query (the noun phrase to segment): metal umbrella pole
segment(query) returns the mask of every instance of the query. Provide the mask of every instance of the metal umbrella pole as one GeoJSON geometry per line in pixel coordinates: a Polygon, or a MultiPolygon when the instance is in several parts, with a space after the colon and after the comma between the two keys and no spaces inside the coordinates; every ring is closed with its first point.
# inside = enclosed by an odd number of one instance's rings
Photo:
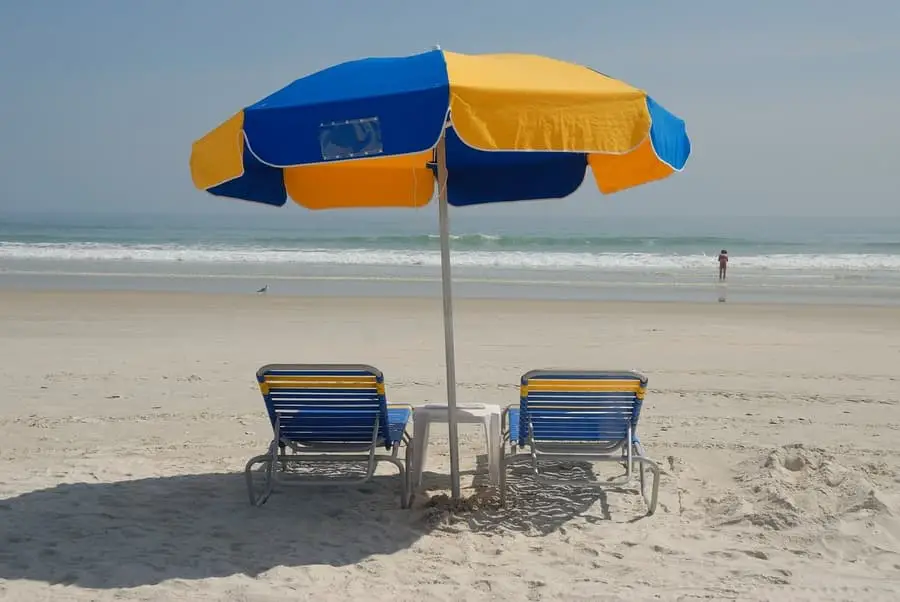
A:
{"type": "Polygon", "coordinates": [[[453,499],[457,500],[461,498],[459,464],[458,429],[456,410],[456,378],[452,297],[452,281],[451,277],[448,196],[447,192],[446,135],[442,134],[436,149],[436,166],[438,186],[439,219],[444,330],[449,440],[450,456],[451,494],[453,499]]]}

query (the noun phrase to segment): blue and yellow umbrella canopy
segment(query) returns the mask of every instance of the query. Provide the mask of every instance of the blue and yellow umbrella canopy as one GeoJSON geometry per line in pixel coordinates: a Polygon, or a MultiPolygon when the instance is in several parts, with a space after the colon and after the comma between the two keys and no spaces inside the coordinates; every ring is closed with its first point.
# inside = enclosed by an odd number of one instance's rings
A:
{"type": "Polygon", "coordinates": [[[671,114],[640,89],[582,66],[534,55],[513,54],[467,55],[435,50],[403,58],[368,58],[337,65],[300,79],[243,110],[194,143],[190,162],[194,185],[213,194],[280,206],[289,198],[308,208],[423,206],[434,196],[434,150],[445,134],[448,202],[454,205],[566,197],[583,183],[588,166],[600,190],[607,194],[664,178],[683,168],[691,151],[683,120],[671,114]]]}

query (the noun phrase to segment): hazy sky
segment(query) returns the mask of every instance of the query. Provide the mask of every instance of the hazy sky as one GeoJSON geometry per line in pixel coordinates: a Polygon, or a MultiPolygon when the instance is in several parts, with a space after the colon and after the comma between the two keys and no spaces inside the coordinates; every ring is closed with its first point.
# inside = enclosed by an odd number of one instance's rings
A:
{"type": "Polygon", "coordinates": [[[800,214],[900,216],[900,1],[758,0],[615,1],[593,0],[456,0],[442,3],[423,0],[242,1],[230,0],[45,0],[29,2],[0,0],[0,213],[20,210],[113,211],[304,211],[299,208],[236,207],[239,203],[215,198],[192,188],[187,164],[191,142],[237,110],[304,74],[343,60],[372,55],[403,55],[438,45],[459,52],[526,51],[583,63],[643,88],[687,122],[695,150],[685,173],[656,184],[603,199],[590,180],[566,202],[521,204],[516,210],[640,215],[677,214],[796,215],[800,214]]]}

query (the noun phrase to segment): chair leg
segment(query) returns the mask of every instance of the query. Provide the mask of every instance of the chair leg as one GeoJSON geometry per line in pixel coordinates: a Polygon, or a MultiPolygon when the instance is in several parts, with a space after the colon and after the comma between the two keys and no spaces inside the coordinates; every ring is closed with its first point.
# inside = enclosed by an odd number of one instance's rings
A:
{"type": "MultiPolygon", "coordinates": [[[[275,465],[278,455],[271,450],[269,453],[253,457],[247,463],[245,467],[245,479],[249,500],[252,506],[258,507],[264,504],[268,499],[273,491],[274,483],[274,473],[275,465]],[[258,497],[254,489],[252,469],[256,464],[263,464],[265,472],[265,481],[263,490],[258,497]]],[[[277,449],[273,443],[272,450],[277,449]]]]}
{"type": "Polygon", "coordinates": [[[658,466],[654,461],[642,456],[637,456],[636,458],[640,464],[641,488],[642,495],[648,506],[647,516],[655,514],[658,501],[658,493],[660,481],[660,471],[658,466]],[[644,475],[645,469],[650,469],[653,478],[649,500],[645,493],[644,485],[645,477],[644,475]]]}
{"type": "MultiPolygon", "coordinates": [[[[642,455],[642,451],[637,443],[632,443],[627,446],[630,447],[631,469],[632,477],[637,470],[637,473],[641,494],[646,500],[645,489],[645,480],[644,465],[637,458],[642,455]]],[[[623,457],[625,454],[625,449],[623,446],[623,457]]]]}
{"type": "Polygon", "coordinates": [[[406,462],[402,462],[397,458],[400,446],[400,442],[395,442],[392,447],[391,462],[395,464],[398,469],[401,488],[400,499],[401,510],[409,507],[409,464],[408,462],[409,454],[407,450],[406,462]]]}
{"type": "Polygon", "coordinates": [[[645,500],[647,499],[646,492],[646,483],[645,468],[643,463],[639,463],[639,467],[638,468],[639,472],[639,476],[640,490],[642,496],[645,500]]]}
{"type": "Polygon", "coordinates": [[[402,509],[407,509],[411,503],[410,488],[410,477],[409,462],[412,457],[412,452],[407,445],[406,458],[406,462],[397,458],[395,452],[390,456],[376,456],[376,463],[382,461],[392,463],[398,470],[398,475],[400,482],[400,504],[402,509]]]}
{"type": "Polygon", "coordinates": [[[499,486],[500,506],[504,508],[506,507],[506,467],[505,444],[502,440],[499,449],[499,486]]]}
{"type": "Polygon", "coordinates": [[[267,455],[256,456],[250,459],[245,466],[245,470],[244,472],[247,491],[249,501],[252,506],[256,506],[256,500],[257,500],[254,489],[252,470],[253,466],[260,462],[264,462],[270,459],[270,454],[265,454],[267,455]]]}

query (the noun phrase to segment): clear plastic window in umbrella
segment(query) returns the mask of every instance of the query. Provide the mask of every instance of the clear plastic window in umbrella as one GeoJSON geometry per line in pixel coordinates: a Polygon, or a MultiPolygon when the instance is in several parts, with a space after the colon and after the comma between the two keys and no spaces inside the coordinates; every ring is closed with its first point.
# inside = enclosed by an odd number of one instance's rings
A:
{"type": "Polygon", "coordinates": [[[382,137],[379,119],[375,117],[362,119],[328,123],[320,125],[319,138],[323,160],[328,161],[374,156],[383,153],[382,137]]]}

